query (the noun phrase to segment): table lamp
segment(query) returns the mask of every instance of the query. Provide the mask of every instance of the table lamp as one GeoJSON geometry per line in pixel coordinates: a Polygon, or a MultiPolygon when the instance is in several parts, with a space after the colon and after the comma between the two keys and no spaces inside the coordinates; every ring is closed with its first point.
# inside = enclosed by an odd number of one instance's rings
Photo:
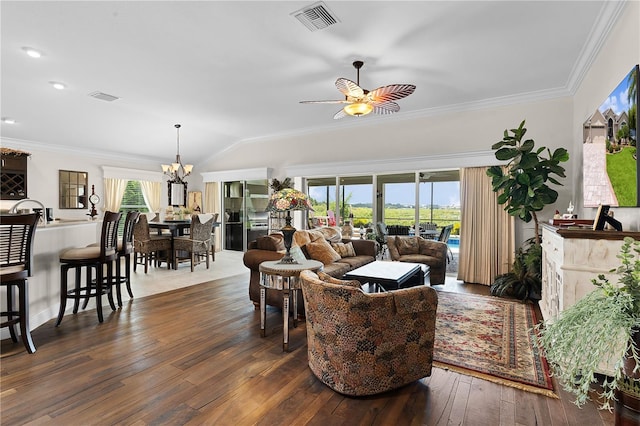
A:
{"type": "Polygon", "coordinates": [[[291,219],[290,210],[313,210],[306,194],[291,188],[285,188],[272,194],[267,205],[266,211],[271,212],[286,212],[285,225],[281,230],[284,236],[284,242],[286,250],[285,256],[281,259],[280,264],[297,264],[298,262],[291,256],[290,251],[292,243],[293,235],[296,230],[291,224],[291,219]]]}

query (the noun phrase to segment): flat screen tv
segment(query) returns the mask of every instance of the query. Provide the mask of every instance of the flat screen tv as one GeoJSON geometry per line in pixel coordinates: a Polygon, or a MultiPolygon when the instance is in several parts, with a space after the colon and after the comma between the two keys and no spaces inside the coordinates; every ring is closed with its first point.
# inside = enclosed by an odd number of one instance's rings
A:
{"type": "Polygon", "coordinates": [[[640,70],[637,64],[613,90],[607,98],[583,124],[583,183],[584,207],[597,207],[602,204],[614,207],[640,207],[640,177],[637,147],[637,141],[639,132],[638,115],[639,94],[637,87],[640,70]]]}

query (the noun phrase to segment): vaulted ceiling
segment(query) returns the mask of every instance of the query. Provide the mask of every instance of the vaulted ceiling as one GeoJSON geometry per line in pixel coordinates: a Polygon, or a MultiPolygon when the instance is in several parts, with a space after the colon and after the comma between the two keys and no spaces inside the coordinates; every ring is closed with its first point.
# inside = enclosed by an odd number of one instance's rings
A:
{"type": "Polygon", "coordinates": [[[349,126],[364,126],[374,121],[405,119],[463,106],[471,108],[521,97],[550,97],[570,94],[619,10],[612,1],[326,1],[325,6],[340,22],[312,32],[291,15],[313,1],[129,1],[45,2],[1,1],[1,115],[16,120],[16,124],[1,123],[3,139],[167,160],[176,153],[175,123],[181,123],[180,146],[182,157],[196,163],[237,142],[349,126]],[[360,85],[370,90],[387,84],[408,83],[418,86],[413,95],[398,101],[400,112],[387,116],[333,118],[340,105],[300,105],[301,100],[341,99],[334,81],[341,76],[355,81],[354,59],[366,62],[360,73],[360,85]],[[111,103],[89,96],[96,91],[119,97],[111,103]],[[23,47],[31,47],[44,52],[37,60],[26,55],[23,47]],[[51,81],[65,83],[66,90],[54,90],[51,81]]]}

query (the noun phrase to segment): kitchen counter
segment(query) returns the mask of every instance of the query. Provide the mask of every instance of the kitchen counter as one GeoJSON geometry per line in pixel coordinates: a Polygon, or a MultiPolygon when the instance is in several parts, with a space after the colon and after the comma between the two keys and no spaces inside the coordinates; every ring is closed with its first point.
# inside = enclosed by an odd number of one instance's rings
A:
{"type": "Polygon", "coordinates": [[[45,224],[39,222],[38,228],[36,228],[36,232],[47,229],[54,228],[83,225],[94,225],[97,223],[103,223],[100,221],[81,220],[71,219],[67,219],[65,220],[56,220],[49,222],[45,224]]]}
{"type": "MultiPolygon", "coordinates": [[[[82,247],[96,242],[100,238],[101,226],[101,221],[85,221],[55,222],[45,225],[39,224],[34,235],[33,276],[28,278],[29,292],[30,326],[33,329],[57,316],[60,302],[60,269],[59,254],[61,250],[73,247],[82,247]]],[[[6,295],[3,291],[0,297],[0,301],[3,311],[6,304],[6,295]]],[[[3,328],[1,338],[9,338],[8,328],[3,328]]],[[[87,308],[91,309],[94,303],[93,299],[87,308]]],[[[72,311],[73,304],[69,304],[69,311],[72,311]]]]}

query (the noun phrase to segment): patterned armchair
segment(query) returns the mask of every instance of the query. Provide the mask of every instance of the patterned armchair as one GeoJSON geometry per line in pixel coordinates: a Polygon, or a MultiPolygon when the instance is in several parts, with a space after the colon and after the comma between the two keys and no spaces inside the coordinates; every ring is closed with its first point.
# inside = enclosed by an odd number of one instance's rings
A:
{"type": "Polygon", "coordinates": [[[388,236],[387,243],[391,260],[396,261],[415,263],[423,263],[430,267],[429,279],[431,285],[445,284],[447,260],[447,244],[445,243],[414,236],[388,236]]]}
{"type": "Polygon", "coordinates": [[[432,368],[436,313],[438,299],[436,290],[424,285],[390,292],[370,294],[362,292],[359,281],[344,281],[333,278],[321,272],[317,274],[304,270],[300,275],[306,313],[309,367],[318,379],[337,392],[348,395],[371,395],[397,388],[430,375],[432,368]]]}

